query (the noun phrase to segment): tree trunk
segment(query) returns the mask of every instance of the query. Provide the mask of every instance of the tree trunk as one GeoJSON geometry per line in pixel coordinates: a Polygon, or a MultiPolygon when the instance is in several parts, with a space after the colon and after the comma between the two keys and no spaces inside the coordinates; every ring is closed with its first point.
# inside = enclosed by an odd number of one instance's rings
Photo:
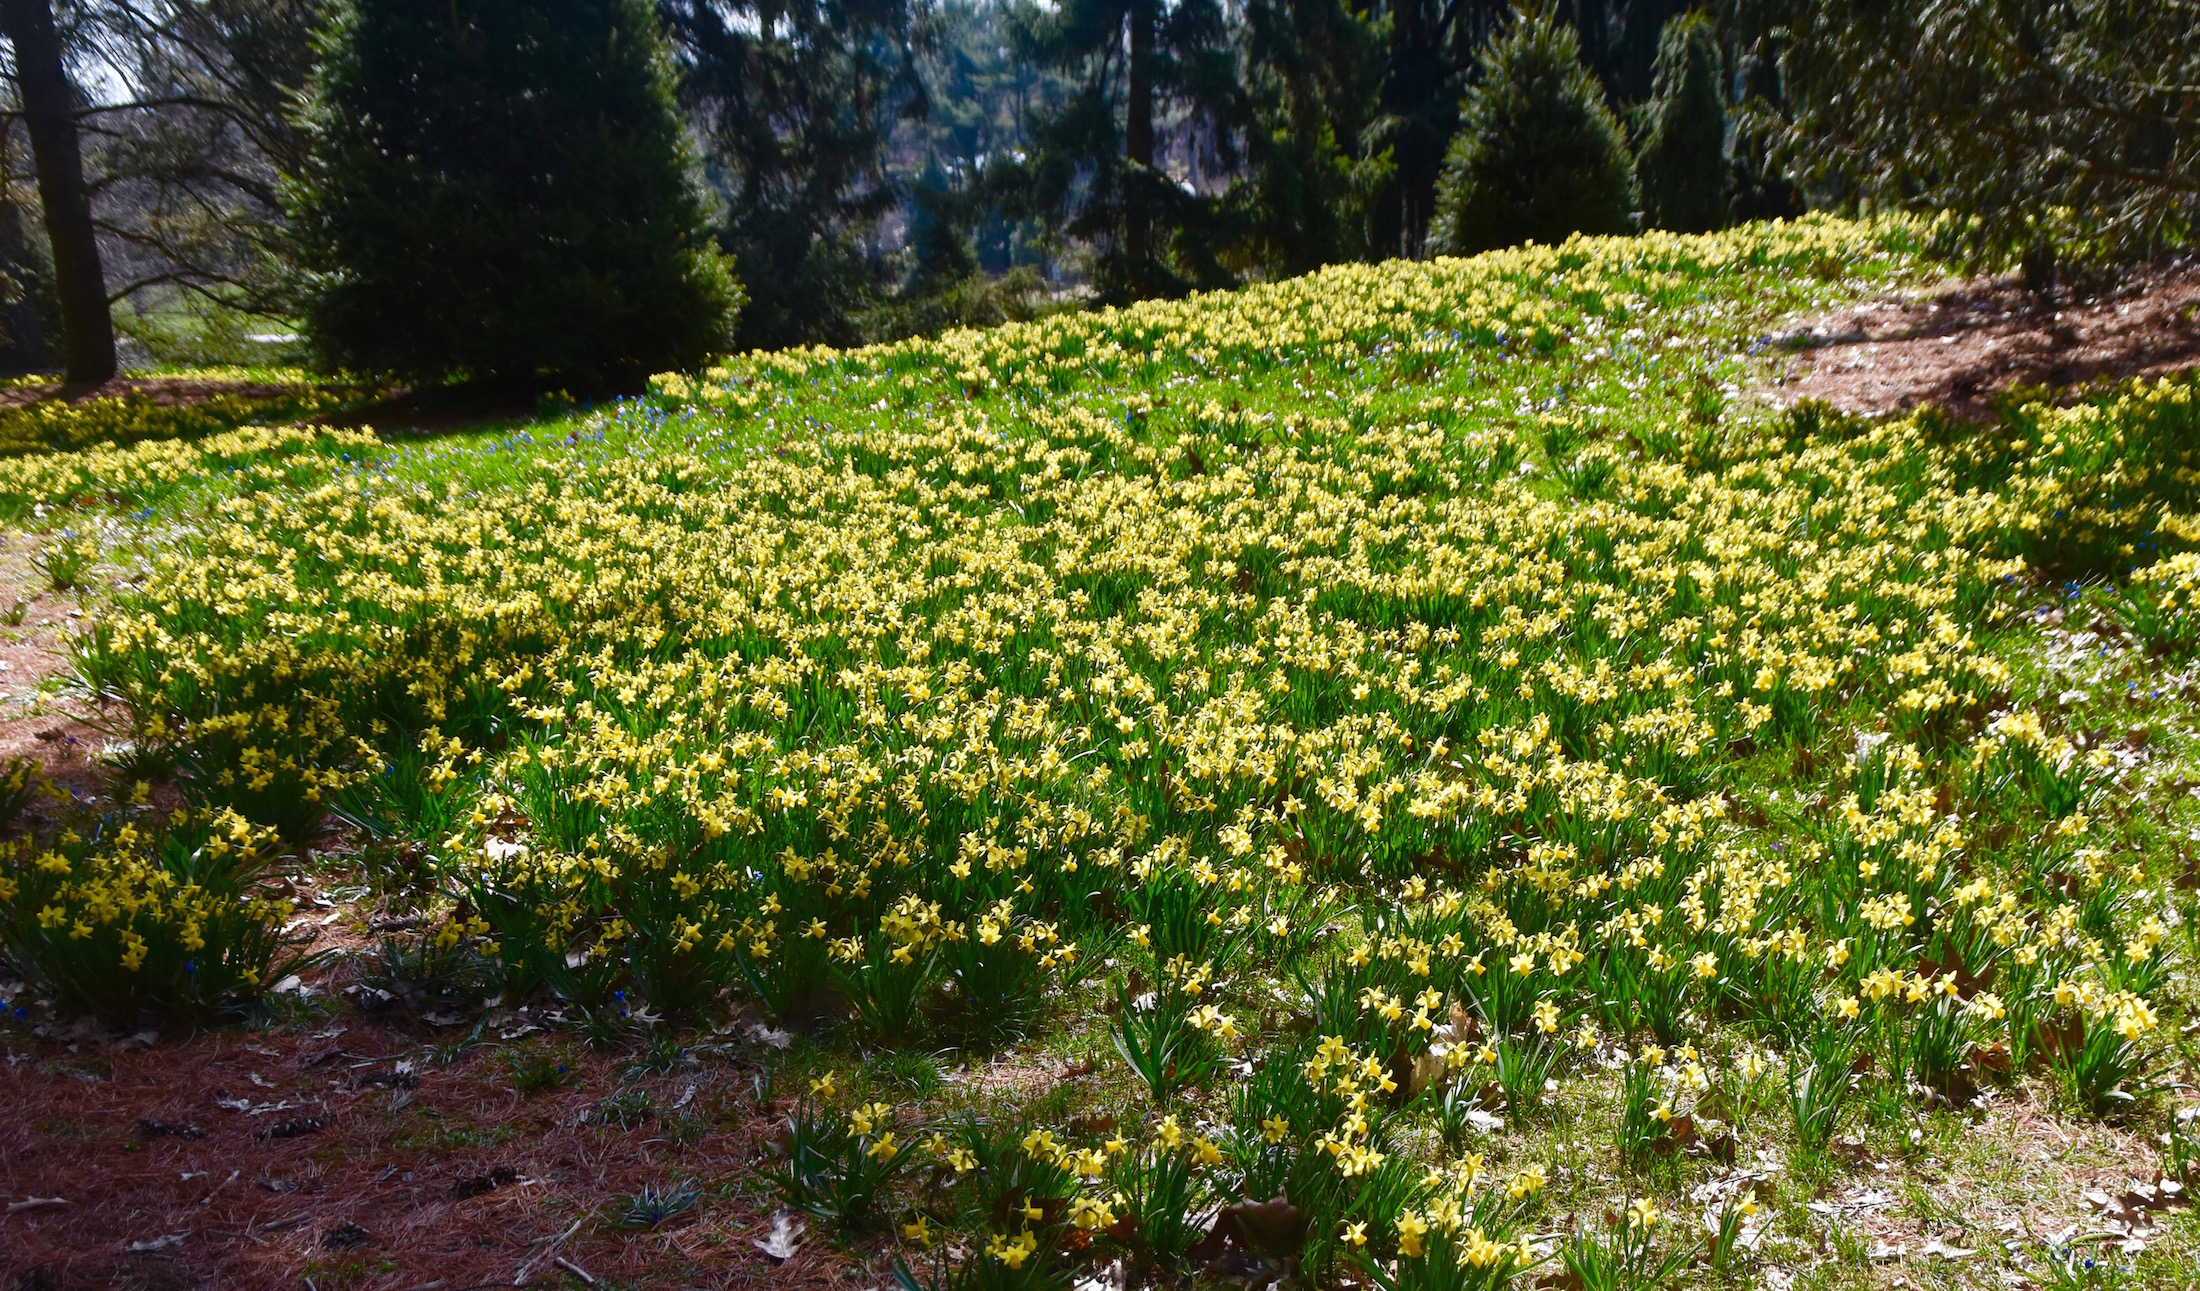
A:
{"type": "Polygon", "coordinates": [[[0,0],[0,28],[14,47],[17,81],[35,158],[62,317],[68,384],[98,384],[113,378],[116,368],[113,329],[83,170],[72,95],[65,74],[51,0],[0,0]]]}
{"type": "Polygon", "coordinates": [[[1129,23],[1129,63],[1127,85],[1125,145],[1130,174],[1126,177],[1125,250],[1135,281],[1144,282],[1151,258],[1150,208],[1154,155],[1154,86],[1153,69],[1156,17],[1154,0],[1131,0],[1126,9],[1129,23]]]}

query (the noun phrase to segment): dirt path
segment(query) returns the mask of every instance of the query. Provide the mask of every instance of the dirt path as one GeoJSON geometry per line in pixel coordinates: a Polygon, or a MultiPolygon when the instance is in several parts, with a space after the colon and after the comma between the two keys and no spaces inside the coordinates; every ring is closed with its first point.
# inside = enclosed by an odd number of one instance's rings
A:
{"type": "Polygon", "coordinates": [[[1767,393],[1777,405],[1818,398],[1850,412],[1874,414],[1936,404],[1969,419],[1989,416],[1996,396],[2015,386],[2076,387],[2100,380],[2162,375],[2200,365],[2200,267],[2133,277],[2110,292],[2044,306],[2011,279],[1982,280],[1924,295],[1873,302],[1851,309],[1795,320],[1775,335],[1794,352],[1783,379],[1767,393]]]}

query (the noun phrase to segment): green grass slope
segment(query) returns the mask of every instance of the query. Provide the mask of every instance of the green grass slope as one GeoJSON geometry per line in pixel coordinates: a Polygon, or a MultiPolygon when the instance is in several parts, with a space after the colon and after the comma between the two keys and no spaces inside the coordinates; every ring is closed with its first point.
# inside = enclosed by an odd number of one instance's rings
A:
{"type": "Polygon", "coordinates": [[[59,1007],[131,1018],[243,1010],[285,961],[254,882],[295,862],[334,813],[387,900],[428,916],[405,969],[448,1007],[531,1000],[603,1043],[750,1014],[804,1035],[769,1061],[790,1112],[780,1155],[722,1186],[772,1194],[859,1250],[891,1247],[918,1286],[1065,1288],[1113,1261],[1154,1280],[1257,1270],[1396,1288],[1701,1285],[1996,1284],[2003,1274],[2176,1286],[2200,1250],[2189,1211],[2131,1220],[2113,1243],[2071,1244],[2076,1184],[2192,1169],[2173,1079],[2190,1068],[2194,906],[2182,864],[2194,586],[2196,386],[2173,381],[2012,410],[1994,427],[1768,412],[1746,399],[1777,317],[1927,278],[1907,226],[1814,221],[1329,271],[1257,289],[849,352],[789,352],[658,379],[651,398],[515,434],[388,444],[367,433],[274,429],[0,461],[0,507],[101,536],[82,561],[112,576],[77,657],[81,681],[130,731],[126,773],[177,783],[188,810],[119,807],[57,839],[18,843],[0,867],[5,956],[59,1007]],[[941,1078],[988,1063],[1031,1079],[941,1078]],[[2072,1147],[2028,1156],[2044,1124],[2072,1147]]]}

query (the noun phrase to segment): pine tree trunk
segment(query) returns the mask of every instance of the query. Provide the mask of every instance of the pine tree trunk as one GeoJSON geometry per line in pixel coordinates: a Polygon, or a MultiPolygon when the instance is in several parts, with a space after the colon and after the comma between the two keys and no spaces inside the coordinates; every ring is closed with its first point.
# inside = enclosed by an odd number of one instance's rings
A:
{"type": "Polygon", "coordinates": [[[17,81],[34,153],[63,322],[67,383],[96,385],[114,377],[116,366],[113,330],[84,175],[71,93],[64,69],[51,0],[0,0],[0,27],[14,48],[17,81]]]}
{"type": "Polygon", "coordinates": [[[1126,159],[1131,165],[1126,195],[1125,252],[1136,279],[1143,281],[1150,258],[1150,204],[1154,153],[1154,96],[1153,69],[1156,16],[1154,0],[1132,0],[1127,7],[1130,31],[1125,135],[1126,159]]]}

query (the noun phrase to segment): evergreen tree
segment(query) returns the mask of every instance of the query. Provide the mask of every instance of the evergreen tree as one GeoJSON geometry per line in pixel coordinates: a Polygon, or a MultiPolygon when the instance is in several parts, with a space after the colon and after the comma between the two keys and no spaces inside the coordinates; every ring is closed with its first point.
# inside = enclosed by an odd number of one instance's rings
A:
{"type": "Polygon", "coordinates": [[[1381,115],[1371,129],[1370,144],[1390,151],[1394,175],[1376,204],[1371,239],[1379,255],[1420,256],[1427,251],[1447,149],[1458,129],[1461,100],[1481,51],[1500,28],[1508,12],[1507,0],[1381,0],[1379,16],[1388,29],[1388,58],[1380,94],[1381,115]]]}
{"type": "Polygon", "coordinates": [[[1380,140],[1381,92],[1387,61],[1386,37],[1373,6],[1363,0],[1245,0],[1240,28],[1251,127],[1245,131],[1247,172],[1234,198],[1245,214],[1245,259],[1276,277],[1294,276],[1333,262],[1381,258],[1398,252],[1394,220],[1385,220],[1395,169],[1389,140],[1380,140]]]}
{"type": "MultiPolygon", "coordinates": [[[[1367,156],[1388,150],[1392,169],[1371,203],[1372,237],[1377,255],[1419,256],[1426,250],[1448,148],[1459,131],[1461,98],[1476,77],[1477,59],[1503,27],[1511,10],[1509,0],[1361,0],[1366,20],[1387,31],[1388,55],[1380,93],[1380,111],[1364,135],[1367,156]]],[[[1649,90],[1652,60],[1661,24],[1689,0],[1548,0],[1553,17],[1570,24],[1581,41],[1583,59],[1615,99],[1639,98],[1649,90]]]]}
{"type": "Polygon", "coordinates": [[[739,348],[776,348],[801,344],[853,345],[865,340],[856,319],[886,286],[886,267],[864,244],[878,220],[902,203],[901,191],[883,168],[894,122],[925,117],[930,103],[916,68],[920,30],[908,0],[811,0],[805,3],[757,3],[752,0],[658,0],[683,64],[680,91],[708,140],[712,178],[724,193],[727,209],[722,237],[749,294],[737,338],[739,348]]]}
{"type": "Polygon", "coordinates": [[[1684,232],[1707,232],[1724,226],[1728,220],[1729,167],[1725,153],[1726,107],[1722,84],[1721,54],[1710,21],[1698,12],[1669,21],[1660,42],[1646,134],[1637,158],[1637,172],[1645,226],[1684,232]]]}
{"type": "Polygon", "coordinates": [[[426,381],[455,378],[582,389],[634,388],[654,371],[695,364],[725,346],[736,289],[705,239],[704,209],[693,183],[654,16],[644,0],[478,0],[452,7],[421,0],[350,0],[331,35],[313,112],[313,159],[296,204],[300,236],[318,280],[306,320],[315,350],[331,366],[426,381]]]}
{"type": "Polygon", "coordinates": [[[1043,308],[1044,285],[1035,268],[1029,265],[1008,267],[996,278],[983,271],[973,249],[973,233],[996,221],[999,199],[985,176],[953,175],[934,156],[917,178],[907,184],[908,220],[902,256],[908,268],[896,291],[877,294],[855,321],[867,341],[883,342],[936,333],[951,327],[985,327],[1033,317],[1043,308]]]}
{"type": "Polygon", "coordinates": [[[920,47],[919,65],[931,107],[925,119],[900,134],[921,134],[928,171],[907,182],[914,248],[917,224],[937,219],[950,221],[970,240],[977,270],[996,277],[1021,266],[1035,271],[1049,261],[1051,252],[1043,223],[1027,214],[1012,221],[1003,206],[1018,206],[1014,160],[1028,149],[1033,123],[1068,96],[1072,85],[1057,73],[1034,64],[1016,50],[1014,14],[1002,0],[947,0],[932,11],[936,38],[920,47]],[[936,159],[941,173],[930,173],[936,159]]]}
{"type": "Polygon", "coordinates": [[[1737,222],[1800,217],[1806,210],[1801,191],[1787,175],[1778,157],[1786,100],[1777,54],[1777,42],[1768,35],[1759,35],[1742,46],[1735,60],[1733,83],[1737,97],[1732,119],[1730,214],[1737,222]]]}
{"type": "Polygon", "coordinates": [[[909,219],[907,237],[911,266],[901,290],[904,296],[931,294],[973,275],[978,265],[965,239],[965,231],[973,223],[971,189],[956,185],[947,175],[936,154],[929,157],[925,171],[909,188],[909,219]]]}
{"type": "Polygon", "coordinates": [[[1626,143],[1596,78],[1581,64],[1577,35],[1546,12],[1520,12],[1508,30],[1490,43],[1480,61],[1479,78],[1462,103],[1460,132],[1451,147],[1439,193],[1434,243],[1439,253],[1469,255],[1530,240],[1555,243],[1574,233],[1613,234],[1629,231],[1634,194],[1626,143]]]}
{"type": "Polygon", "coordinates": [[[1583,62],[1598,78],[1613,102],[1640,102],[1652,95],[1656,59],[1666,25],[1690,9],[1692,0],[1553,0],[1552,10],[1557,19],[1572,26],[1581,42],[1583,62]]]}
{"type": "Polygon", "coordinates": [[[1034,125],[1031,155],[1022,169],[1026,202],[1059,229],[1093,247],[1094,280],[1101,300],[1112,303],[1228,284],[1230,277],[1220,263],[1225,239],[1222,203],[1168,172],[1165,143],[1173,143],[1192,175],[1232,173],[1237,162],[1229,128],[1238,110],[1237,67],[1218,0],[1066,0],[1050,13],[1028,4],[1019,14],[1019,42],[1029,58],[1069,74],[1077,85],[1065,103],[1034,125]],[[1162,137],[1163,114],[1174,107],[1185,117],[1173,141],[1162,137]]]}

